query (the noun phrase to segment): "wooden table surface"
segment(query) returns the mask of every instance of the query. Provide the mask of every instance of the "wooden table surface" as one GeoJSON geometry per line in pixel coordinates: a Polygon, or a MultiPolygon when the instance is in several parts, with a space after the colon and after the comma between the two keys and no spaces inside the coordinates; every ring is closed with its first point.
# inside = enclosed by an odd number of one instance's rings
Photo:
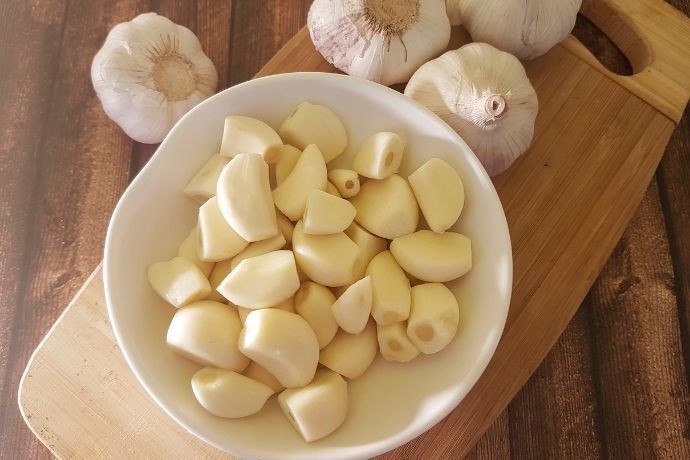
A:
{"type": "MultiPolygon", "coordinates": [[[[122,192],[156,148],[131,141],[105,116],[90,84],[89,69],[92,58],[111,26],[146,11],[154,11],[194,30],[219,72],[219,90],[248,79],[304,24],[310,0],[89,1],[49,0],[5,0],[0,3],[0,94],[5,98],[0,110],[0,458],[49,458],[49,453],[22,422],[16,402],[18,382],[32,351],[101,259],[108,218],[122,192]]],[[[634,218],[573,321],[536,373],[476,446],[471,458],[690,458],[690,110],[686,113],[634,218]]],[[[625,58],[590,24],[581,17],[574,32],[608,67],[620,73],[630,72],[625,58]]],[[[671,0],[672,4],[689,15],[690,0],[671,0]]]]}

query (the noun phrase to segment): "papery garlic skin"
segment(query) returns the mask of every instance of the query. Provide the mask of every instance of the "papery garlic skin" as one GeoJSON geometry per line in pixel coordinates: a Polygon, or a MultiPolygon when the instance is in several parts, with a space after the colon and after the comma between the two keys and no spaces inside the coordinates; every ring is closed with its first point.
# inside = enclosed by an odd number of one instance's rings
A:
{"type": "Polygon", "coordinates": [[[538,109],[537,96],[519,60],[513,56],[484,43],[472,43],[447,53],[425,64],[413,75],[405,89],[405,95],[419,102],[435,113],[457,132],[474,152],[490,176],[498,175],[509,167],[530,146],[534,133],[534,125],[538,109]]]}
{"type": "Polygon", "coordinates": [[[474,41],[488,43],[521,59],[533,59],[544,54],[569,35],[575,24],[582,0],[449,0],[449,11],[459,9],[459,15],[463,25],[474,41]]]}
{"type": "Polygon", "coordinates": [[[389,85],[406,82],[420,65],[438,55],[447,47],[450,37],[450,26],[444,0],[315,0],[310,9],[307,22],[311,38],[316,48],[326,60],[350,75],[389,85]]]}
{"type": "Polygon", "coordinates": [[[215,66],[202,50],[199,40],[190,30],[154,13],[145,13],[136,17],[131,21],[118,24],[109,33],[103,45],[94,58],[91,68],[92,83],[107,115],[120,126],[127,135],[136,141],[144,143],[160,143],[173,126],[185,113],[215,92],[218,78],[215,66]]]}

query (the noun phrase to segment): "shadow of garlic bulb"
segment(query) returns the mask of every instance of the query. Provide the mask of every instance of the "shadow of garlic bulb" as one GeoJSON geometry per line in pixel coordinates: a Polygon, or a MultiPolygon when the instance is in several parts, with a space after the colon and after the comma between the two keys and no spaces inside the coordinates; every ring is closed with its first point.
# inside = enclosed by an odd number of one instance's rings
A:
{"type": "Polygon", "coordinates": [[[533,138],[535,121],[538,109],[537,96],[519,60],[510,54],[483,43],[472,43],[448,52],[422,66],[411,78],[405,90],[405,95],[421,103],[439,116],[459,134],[474,152],[490,176],[499,174],[509,167],[529,146],[533,138]]]}
{"type": "Polygon", "coordinates": [[[131,21],[118,24],[109,33],[103,45],[94,58],[91,68],[92,83],[107,115],[120,126],[127,135],[136,141],[144,143],[160,143],[176,122],[193,107],[214,93],[217,86],[217,73],[214,65],[202,50],[199,40],[190,30],[154,13],[145,13],[136,17],[131,21]]]}
{"type": "Polygon", "coordinates": [[[311,38],[316,48],[328,62],[347,74],[388,85],[406,82],[419,66],[443,52],[447,47],[450,37],[450,26],[445,6],[445,0],[315,0],[310,7],[307,23],[311,38]]]}

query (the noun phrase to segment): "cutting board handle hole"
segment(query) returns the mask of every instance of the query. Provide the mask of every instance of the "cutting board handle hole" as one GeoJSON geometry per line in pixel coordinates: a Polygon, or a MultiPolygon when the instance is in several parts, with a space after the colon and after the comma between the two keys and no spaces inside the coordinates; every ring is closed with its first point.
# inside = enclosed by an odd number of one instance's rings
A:
{"type": "Polygon", "coordinates": [[[629,76],[633,74],[633,68],[630,61],[626,56],[609,37],[588,19],[581,14],[579,14],[572,34],[596,57],[599,62],[612,72],[619,75],[629,76]]]}

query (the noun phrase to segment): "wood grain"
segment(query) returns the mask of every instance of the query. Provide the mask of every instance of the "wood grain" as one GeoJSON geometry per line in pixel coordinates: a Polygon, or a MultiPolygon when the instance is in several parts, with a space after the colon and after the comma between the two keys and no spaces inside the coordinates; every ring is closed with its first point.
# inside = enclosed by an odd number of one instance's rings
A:
{"type": "MultiPolygon", "coordinates": [[[[18,455],[24,458],[47,457],[47,453],[21,422],[16,406],[17,380],[31,350],[100,258],[105,225],[114,200],[153,152],[153,147],[132,145],[93,104],[95,99],[83,74],[90,57],[79,55],[95,49],[113,24],[150,8],[193,28],[218,67],[222,86],[249,78],[275,50],[303,24],[308,2],[251,1],[149,2],[124,0],[116,6],[97,1],[83,10],[74,2],[44,1],[0,3],[0,93],[12,96],[0,116],[4,137],[0,142],[0,192],[3,218],[0,223],[0,397],[0,457],[18,455]],[[63,46],[63,32],[71,31],[69,46],[63,46]],[[70,181],[86,186],[78,194],[70,181]],[[42,75],[50,82],[29,78],[25,75],[42,75]],[[79,104],[86,104],[85,114],[78,113],[79,104]],[[47,182],[35,188],[38,178],[47,182]],[[100,183],[92,176],[101,173],[100,183]]],[[[632,433],[639,435],[633,446],[654,457],[687,458],[687,396],[690,314],[690,243],[687,230],[690,219],[689,159],[690,127],[686,113],[657,172],[658,192],[648,193],[631,226],[580,311],[549,356],[507,411],[502,413],[469,457],[476,458],[533,458],[551,453],[577,458],[614,457],[632,433]],[[629,247],[640,247],[647,239],[665,245],[666,256],[658,257],[654,245],[635,255],[634,275],[644,281],[647,272],[671,274],[671,283],[661,290],[654,282],[634,284],[635,302],[629,296],[612,296],[628,267],[619,260],[629,247]],[[624,393],[632,387],[642,398],[651,416],[634,418],[634,401],[624,393]],[[645,315],[645,309],[662,301],[663,315],[645,315]],[[622,318],[614,312],[624,311],[632,316],[622,318]],[[653,338],[661,330],[663,341],[653,338]]],[[[576,71],[544,76],[572,82],[580,75],[576,71]]],[[[688,0],[676,0],[674,5],[688,14],[688,0]]],[[[133,439],[121,438],[119,457],[133,439]]],[[[429,450],[415,450],[419,458],[428,458],[429,450]]],[[[539,98],[560,98],[558,90],[539,98]]],[[[552,134],[552,142],[557,147],[561,133],[552,134]]],[[[584,84],[580,96],[591,97],[584,84]]],[[[289,59],[299,66],[299,54],[289,59]]],[[[588,37],[588,24],[581,33],[588,37]]],[[[604,43],[598,37],[590,43],[604,43]]],[[[610,57],[603,56],[611,69],[610,57]]]]}

